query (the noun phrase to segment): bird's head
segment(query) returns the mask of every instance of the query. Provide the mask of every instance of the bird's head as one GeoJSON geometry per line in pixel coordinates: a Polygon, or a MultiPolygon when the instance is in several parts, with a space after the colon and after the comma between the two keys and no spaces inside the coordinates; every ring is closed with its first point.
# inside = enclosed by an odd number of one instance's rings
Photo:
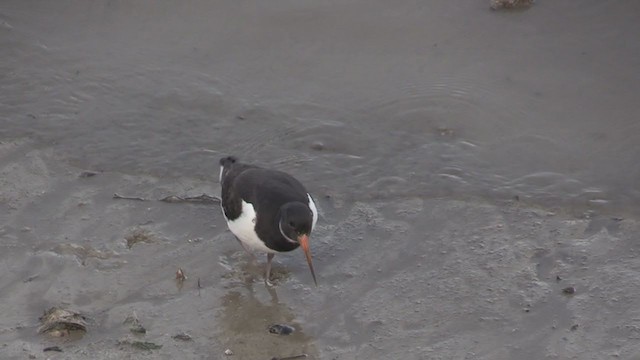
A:
{"type": "Polygon", "coordinates": [[[301,247],[305,254],[315,284],[317,285],[316,277],[314,272],[309,244],[309,236],[312,230],[313,218],[313,214],[308,206],[300,202],[291,202],[284,205],[280,208],[279,229],[283,237],[288,241],[301,247]]]}

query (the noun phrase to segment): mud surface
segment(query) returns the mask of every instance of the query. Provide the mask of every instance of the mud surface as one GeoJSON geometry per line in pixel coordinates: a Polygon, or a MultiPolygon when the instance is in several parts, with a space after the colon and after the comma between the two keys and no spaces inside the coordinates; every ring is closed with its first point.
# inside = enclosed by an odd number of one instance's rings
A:
{"type": "Polygon", "coordinates": [[[308,354],[310,359],[640,359],[640,261],[638,257],[640,128],[638,123],[640,3],[608,1],[553,2],[539,0],[527,9],[491,11],[489,1],[460,3],[449,1],[249,2],[50,1],[5,1],[0,10],[0,294],[0,359],[265,359],[308,354]],[[273,270],[276,286],[269,290],[262,282],[263,256],[253,265],[227,229],[217,204],[156,201],[171,196],[218,195],[218,157],[228,154],[290,172],[303,181],[316,198],[321,216],[311,240],[319,286],[315,288],[301,252],[276,256],[273,270]],[[38,335],[39,319],[51,307],[67,308],[85,315],[87,331],[81,338],[38,335]],[[269,332],[272,324],[287,324],[295,329],[287,337],[269,332]],[[133,315],[145,332],[133,332],[126,320],[133,315]],[[149,201],[114,199],[115,193],[149,201]],[[187,279],[175,279],[179,268],[187,279]]]}

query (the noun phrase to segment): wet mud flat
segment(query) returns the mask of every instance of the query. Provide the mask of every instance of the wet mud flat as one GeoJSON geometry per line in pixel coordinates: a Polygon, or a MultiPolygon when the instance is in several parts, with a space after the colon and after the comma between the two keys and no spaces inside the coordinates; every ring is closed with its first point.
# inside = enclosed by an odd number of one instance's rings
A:
{"type": "Polygon", "coordinates": [[[640,265],[637,249],[638,219],[594,214],[578,217],[522,205],[515,201],[493,204],[480,200],[411,197],[353,202],[317,194],[322,215],[312,248],[318,265],[319,287],[313,287],[301,253],[275,257],[276,287],[269,289],[262,284],[261,265],[252,265],[225,227],[216,205],[113,199],[114,192],[158,199],[168,195],[193,196],[218,193],[216,180],[158,178],[107,172],[85,177],[82,170],[60,162],[52,152],[35,149],[29,141],[13,141],[0,145],[0,173],[2,177],[2,226],[0,296],[0,351],[3,359],[100,359],[175,358],[200,359],[268,359],[306,354],[312,359],[353,359],[376,358],[439,359],[633,358],[639,353],[640,265]],[[40,316],[51,307],[64,307],[83,314],[87,333],[79,338],[38,334],[40,316]],[[285,336],[272,330],[275,323],[292,327],[285,336]]]}
{"type": "Polygon", "coordinates": [[[230,2],[6,1],[0,12],[1,56],[0,135],[0,359],[294,359],[305,354],[308,359],[638,359],[640,348],[638,221],[638,92],[638,2],[583,0],[579,3],[543,1],[516,10],[525,0],[471,1],[230,2]],[[301,252],[275,257],[273,290],[262,284],[263,263],[252,264],[226,228],[215,199],[200,196],[219,194],[217,158],[226,154],[296,174],[316,198],[321,216],[311,240],[319,286],[315,288],[301,252]]]}

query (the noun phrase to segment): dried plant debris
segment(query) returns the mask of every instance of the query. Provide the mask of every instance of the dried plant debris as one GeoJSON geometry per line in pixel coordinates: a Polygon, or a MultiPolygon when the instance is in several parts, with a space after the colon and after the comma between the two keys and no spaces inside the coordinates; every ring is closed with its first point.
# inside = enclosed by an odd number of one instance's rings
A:
{"type": "Polygon", "coordinates": [[[88,178],[93,177],[99,174],[97,172],[89,171],[84,171],[79,174],[80,179],[81,178],[88,178]]]}
{"type": "Polygon", "coordinates": [[[129,329],[132,333],[137,334],[146,334],[146,330],[139,320],[135,311],[124,320],[123,324],[127,324],[131,326],[130,327],[129,329]]]}
{"type": "Polygon", "coordinates": [[[309,356],[306,354],[301,354],[297,355],[284,357],[272,357],[271,360],[292,360],[306,358],[309,356]]]}
{"type": "MultiPolygon", "coordinates": [[[[203,194],[198,196],[182,197],[175,195],[170,195],[165,197],[157,200],[160,201],[170,203],[182,203],[186,202],[199,203],[218,203],[222,200],[216,196],[212,196],[205,194],[203,194]]],[[[133,200],[138,201],[150,201],[154,199],[150,199],[136,196],[124,196],[114,192],[113,199],[133,200]]]]}
{"type": "Polygon", "coordinates": [[[149,350],[154,350],[162,348],[162,345],[156,344],[152,342],[127,339],[122,339],[117,342],[118,346],[127,345],[137,349],[151,351],[149,350]]]}
{"type": "Polygon", "coordinates": [[[218,203],[221,201],[219,197],[202,194],[202,195],[190,197],[180,197],[175,195],[171,195],[166,197],[159,200],[160,201],[171,203],[193,202],[196,203],[218,203]]]}
{"type": "Polygon", "coordinates": [[[191,336],[188,334],[184,332],[182,332],[172,336],[173,339],[183,341],[191,341],[193,340],[191,336]]]}
{"type": "Polygon", "coordinates": [[[295,329],[291,326],[284,324],[276,324],[269,326],[268,331],[273,334],[284,335],[289,335],[295,331],[295,329]]]}
{"type": "Polygon", "coordinates": [[[63,350],[58,346],[50,346],[52,347],[47,347],[43,349],[43,352],[48,352],[52,351],[59,352],[63,352],[63,350]]]}
{"type": "Polygon", "coordinates": [[[153,237],[151,232],[145,229],[138,228],[128,235],[125,238],[128,248],[132,248],[135,244],[142,243],[149,243],[154,241],[153,237]]]}
{"type": "Polygon", "coordinates": [[[176,280],[180,282],[182,282],[186,280],[187,278],[183,269],[182,268],[178,268],[178,269],[176,272],[176,280]]]}
{"type": "Polygon", "coordinates": [[[45,333],[51,336],[60,337],[67,337],[73,332],[78,332],[85,333],[87,330],[87,326],[86,317],[80,313],[56,307],[52,307],[44,313],[42,317],[39,318],[41,325],[38,329],[38,333],[45,333]]]}
{"type": "Polygon", "coordinates": [[[139,197],[123,196],[116,193],[114,193],[113,198],[116,199],[132,200],[141,201],[148,201],[148,199],[143,198],[139,197]]]}
{"type": "Polygon", "coordinates": [[[103,251],[97,250],[87,245],[80,245],[72,243],[63,243],[58,245],[54,247],[52,251],[58,254],[63,255],[74,255],[81,260],[84,260],[88,258],[95,258],[103,260],[108,259],[114,256],[116,254],[112,251],[103,251]]]}
{"type": "Polygon", "coordinates": [[[530,7],[534,4],[535,0],[490,0],[490,7],[492,10],[509,9],[525,9],[530,7]]]}

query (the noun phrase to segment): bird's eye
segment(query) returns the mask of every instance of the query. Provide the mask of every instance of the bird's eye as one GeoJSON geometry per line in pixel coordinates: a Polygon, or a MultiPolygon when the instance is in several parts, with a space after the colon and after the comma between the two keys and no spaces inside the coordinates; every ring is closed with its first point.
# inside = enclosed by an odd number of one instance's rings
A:
{"type": "Polygon", "coordinates": [[[295,227],[295,226],[294,222],[290,221],[292,222],[289,222],[289,224],[291,227],[295,227]]]}

